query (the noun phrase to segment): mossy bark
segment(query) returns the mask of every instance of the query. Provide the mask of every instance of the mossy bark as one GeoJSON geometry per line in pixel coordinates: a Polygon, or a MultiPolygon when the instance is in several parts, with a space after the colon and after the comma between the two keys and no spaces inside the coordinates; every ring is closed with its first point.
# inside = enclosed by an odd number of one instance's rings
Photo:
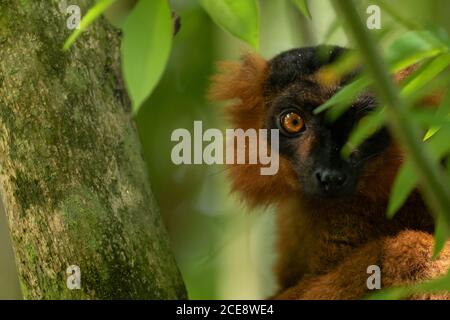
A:
{"type": "MultiPolygon", "coordinates": [[[[168,238],[151,191],[136,129],[130,114],[130,106],[120,76],[120,34],[102,18],[86,32],[68,53],[60,51],[70,32],[66,27],[67,15],[59,9],[59,1],[42,0],[36,1],[0,0],[0,195],[7,215],[23,296],[28,299],[113,299],[117,298],[166,299],[185,298],[185,289],[168,244],[168,238]],[[81,268],[81,290],[68,290],[66,270],[72,264],[81,268]]],[[[77,0],[84,13],[93,1],[77,0]]]]}

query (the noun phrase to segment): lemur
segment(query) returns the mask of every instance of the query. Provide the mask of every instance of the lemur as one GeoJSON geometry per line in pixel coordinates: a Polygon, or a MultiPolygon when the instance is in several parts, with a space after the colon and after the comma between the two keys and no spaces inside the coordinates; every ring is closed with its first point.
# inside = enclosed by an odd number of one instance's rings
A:
{"type": "MultiPolygon", "coordinates": [[[[226,109],[233,127],[244,129],[279,129],[280,135],[279,143],[280,165],[278,173],[272,176],[261,175],[258,164],[233,165],[229,168],[232,190],[240,192],[250,207],[272,205],[276,206],[278,260],[275,269],[279,289],[274,299],[361,299],[371,292],[367,285],[367,266],[376,265],[380,267],[382,288],[408,284],[444,275],[450,267],[450,244],[446,244],[438,259],[432,260],[434,221],[418,190],[414,192],[392,220],[386,218],[387,205],[392,184],[405,157],[404,151],[392,138],[387,127],[379,129],[347,158],[341,157],[341,151],[354,125],[377,107],[376,97],[368,91],[360,95],[346,112],[334,122],[329,121],[324,113],[314,114],[314,109],[324,103],[359,74],[359,69],[333,83],[321,81],[319,75],[323,68],[337,61],[348,49],[335,46],[319,46],[295,49],[281,53],[268,61],[253,53],[247,54],[238,62],[222,62],[220,71],[212,80],[211,95],[214,100],[230,100],[234,102],[226,109]]],[[[414,294],[409,299],[450,299],[450,292],[414,294]]],[[[400,82],[410,72],[404,71],[394,76],[400,82]]]]}

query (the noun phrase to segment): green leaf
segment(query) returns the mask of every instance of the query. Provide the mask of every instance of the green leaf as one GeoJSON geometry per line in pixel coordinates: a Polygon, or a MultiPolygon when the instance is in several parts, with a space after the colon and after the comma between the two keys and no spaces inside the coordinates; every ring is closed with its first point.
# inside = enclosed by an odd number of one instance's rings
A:
{"type": "Polygon", "coordinates": [[[202,5],[215,23],[233,35],[248,43],[255,48],[259,48],[259,13],[258,2],[255,0],[202,0],[202,5]]]}
{"type": "MultiPolygon", "coordinates": [[[[432,60],[416,71],[406,83],[401,93],[405,95],[417,90],[425,85],[450,64],[450,54],[443,54],[432,60]]],[[[342,155],[346,157],[357,147],[375,132],[379,128],[385,123],[385,116],[384,112],[376,112],[366,117],[365,121],[358,124],[351,134],[347,143],[343,150],[342,155]]],[[[334,120],[342,114],[347,108],[347,107],[360,91],[364,89],[365,84],[361,83],[361,85],[353,83],[352,86],[345,87],[337,94],[328,101],[318,108],[315,112],[319,112],[333,106],[335,106],[328,111],[329,119],[334,120]]],[[[416,120],[422,124],[424,123],[428,124],[439,125],[448,124],[448,118],[433,114],[428,111],[420,111],[414,111],[413,115],[416,120]]]]}
{"type": "Polygon", "coordinates": [[[393,300],[402,299],[414,294],[424,292],[434,292],[449,291],[450,287],[450,271],[446,275],[439,278],[408,286],[405,286],[388,288],[370,295],[367,298],[371,300],[393,300]]]}
{"type": "Polygon", "coordinates": [[[136,114],[142,104],[150,95],[159,81],[163,73],[169,57],[172,43],[172,28],[171,13],[167,0],[153,0],[151,1],[138,1],[138,2],[124,24],[123,30],[124,34],[122,45],[122,68],[125,81],[133,106],[133,113],[136,114]]]}
{"type": "Polygon", "coordinates": [[[81,34],[82,32],[86,30],[88,26],[92,24],[99,16],[113,4],[117,0],[99,0],[96,5],[91,8],[82,19],[80,22],[79,28],[74,31],[69,37],[66,41],[63,47],[64,51],[68,50],[71,46],[81,34]]]}
{"type": "MultiPolygon", "coordinates": [[[[410,111],[411,120],[412,119],[418,123],[423,126],[439,126],[447,125],[447,127],[450,123],[450,115],[444,116],[440,115],[433,111],[419,109],[421,110],[414,110],[410,111]]],[[[424,140],[428,140],[430,137],[425,136],[424,140]]]]}
{"type": "MultiPolygon", "coordinates": [[[[403,206],[409,195],[414,189],[419,182],[419,178],[411,162],[408,159],[402,166],[394,182],[389,201],[387,216],[391,219],[399,209],[403,206]]],[[[437,166],[439,160],[447,153],[450,151],[450,146],[448,143],[448,138],[450,134],[450,128],[447,126],[440,131],[424,143],[424,147],[428,148],[437,166]]]]}
{"type": "MultiPolygon", "coordinates": [[[[435,233],[434,237],[435,239],[435,243],[433,253],[433,259],[437,259],[440,253],[444,247],[447,240],[450,239],[450,227],[446,221],[448,221],[442,216],[446,213],[439,212],[435,220],[435,233]]],[[[450,158],[447,158],[446,165],[446,172],[449,177],[450,175],[450,158]]]]}
{"type": "Polygon", "coordinates": [[[386,58],[391,67],[391,71],[396,72],[425,59],[433,57],[445,52],[448,52],[448,47],[445,45],[429,31],[412,31],[404,34],[394,41],[386,50],[386,58]]]}
{"type": "Polygon", "coordinates": [[[311,19],[311,14],[309,10],[308,3],[307,5],[307,0],[291,0],[295,5],[301,12],[304,16],[310,19],[311,19]]]}
{"type": "Polygon", "coordinates": [[[121,0],[117,1],[104,12],[104,16],[108,19],[108,21],[116,27],[122,29],[123,25],[137,2],[137,0],[121,0]]]}
{"type": "Polygon", "coordinates": [[[442,214],[439,214],[435,220],[435,233],[434,237],[435,239],[435,243],[433,251],[433,259],[437,258],[444,247],[446,242],[450,237],[450,225],[446,224],[445,220],[442,216],[442,214]]]}
{"type": "Polygon", "coordinates": [[[407,287],[391,287],[393,288],[388,288],[369,295],[367,298],[369,300],[396,300],[401,299],[407,297],[412,294],[413,290],[407,287]]]}
{"type": "MultiPolygon", "coordinates": [[[[335,81],[344,76],[354,71],[361,63],[361,58],[357,51],[349,51],[344,54],[337,59],[333,64],[322,67],[318,73],[319,81],[324,83],[331,82],[335,81]]],[[[329,52],[326,48],[321,50],[325,52],[318,51],[318,56],[324,60],[328,59],[329,52]]]]}
{"type": "Polygon", "coordinates": [[[426,84],[447,68],[450,64],[450,55],[448,52],[437,57],[424,65],[411,76],[407,78],[406,82],[402,90],[402,95],[408,95],[412,93],[418,89],[426,84]]]}
{"type": "MultiPolygon", "coordinates": [[[[448,120],[450,115],[450,92],[447,92],[443,100],[436,113],[436,117],[439,117],[439,119],[443,119],[448,120]]],[[[428,140],[431,137],[438,132],[442,124],[436,124],[431,127],[426,134],[424,140],[428,140]]],[[[447,88],[449,83],[450,85],[450,76],[447,81],[447,88]]]]}
{"type": "Polygon", "coordinates": [[[430,138],[439,131],[439,126],[434,126],[428,130],[424,138],[424,140],[428,140],[430,138]]]}
{"type": "Polygon", "coordinates": [[[431,155],[432,155],[436,162],[439,162],[450,150],[449,138],[450,134],[450,128],[448,125],[442,127],[440,131],[435,134],[434,136],[427,140],[425,144],[430,150],[431,155]]]}
{"type": "MultiPolygon", "coordinates": [[[[430,32],[418,31],[413,31],[405,34],[396,39],[387,49],[386,58],[390,66],[390,71],[395,73],[407,67],[433,57],[443,54],[443,57],[429,68],[425,70],[429,78],[433,73],[440,73],[439,69],[446,63],[448,48],[430,32]]],[[[362,76],[341,89],[330,99],[313,111],[317,114],[329,109],[328,119],[334,121],[350,107],[352,101],[365,89],[372,83],[371,79],[362,76]]],[[[407,90],[408,93],[426,82],[417,80],[407,90]]]]}
{"type": "Polygon", "coordinates": [[[341,153],[344,158],[348,158],[352,151],[362,144],[366,139],[372,135],[379,129],[380,129],[385,122],[386,118],[385,108],[381,108],[381,109],[374,112],[363,118],[356,126],[352,131],[349,137],[348,141],[344,146],[341,153]]]}
{"type": "Polygon", "coordinates": [[[403,205],[406,201],[411,192],[412,192],[418,183],[418,177],[412,164],[411,161],[406,161],[400,169],[398,174],[392,187],[391,194],[389,201],[387,213],[388,218],[392,218],[395,214],[403,205]]]}
{"type": "Polygon", "coordinates": [[[349,106],[360,93],[369,85],[370,81],[366,77],[360,78],[352,82],[340,90],[333,96],[323,104],[314,110],[314,115],[330,109],[329,119],[337,119],[349,106]],[[332,110],[336,108],[338,110],[332,110]]]}

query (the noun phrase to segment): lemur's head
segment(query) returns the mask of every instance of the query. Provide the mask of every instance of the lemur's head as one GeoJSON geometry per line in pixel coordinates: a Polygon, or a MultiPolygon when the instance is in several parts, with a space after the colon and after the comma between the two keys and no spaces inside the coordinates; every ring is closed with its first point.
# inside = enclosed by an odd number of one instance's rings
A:
{"type": "Polygon", "coordinates": [[[245,129],[254,128],[279,129],[280,135],[279,147],[280,159],[280,169],[275,176],[260,176],[259,165],[234,165],[231,169],[233,189],[241,191],[251,204],[269,203],[297,193],[315,199],[327,199],[357,196],[364,196],[373,200],[387,199],[390,187],[401,162],[402,154],[392,142],[387,129],[383,128],[375,133],[360,146],[347,158],[341,157],[341,151],[355,125],[378,106],[374,96],[368,93],[361,94],[346,112],[335,121],[330,121],[325,113],[314,114],[314,110],[329,99],[356,76],[357,71],[333,83],[324,84],[319,75],[322,68],[335,62],[347,50],[339,47],[320,46],[296,49],[282,53],[268,62],[256,55],[246,55],[241,62],[229,62],[222,65],[223,73],[215,77],[212,92],[214,98],[219,100],[238,99],[228,110],[234,127],[245,129]]]}

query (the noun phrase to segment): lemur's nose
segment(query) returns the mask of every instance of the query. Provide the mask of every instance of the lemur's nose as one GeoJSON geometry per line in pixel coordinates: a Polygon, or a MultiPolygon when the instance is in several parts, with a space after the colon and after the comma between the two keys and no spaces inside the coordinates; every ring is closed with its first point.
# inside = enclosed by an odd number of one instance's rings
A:
{"type": "Polygon", "coordinates": [[[324,189],[326,191],[335,191],[341,189],[346,183],[348,178],[346,174],[340,171],[329,169],[319,169],[315,171],[315,176],[319,183],[324,189]]]}

